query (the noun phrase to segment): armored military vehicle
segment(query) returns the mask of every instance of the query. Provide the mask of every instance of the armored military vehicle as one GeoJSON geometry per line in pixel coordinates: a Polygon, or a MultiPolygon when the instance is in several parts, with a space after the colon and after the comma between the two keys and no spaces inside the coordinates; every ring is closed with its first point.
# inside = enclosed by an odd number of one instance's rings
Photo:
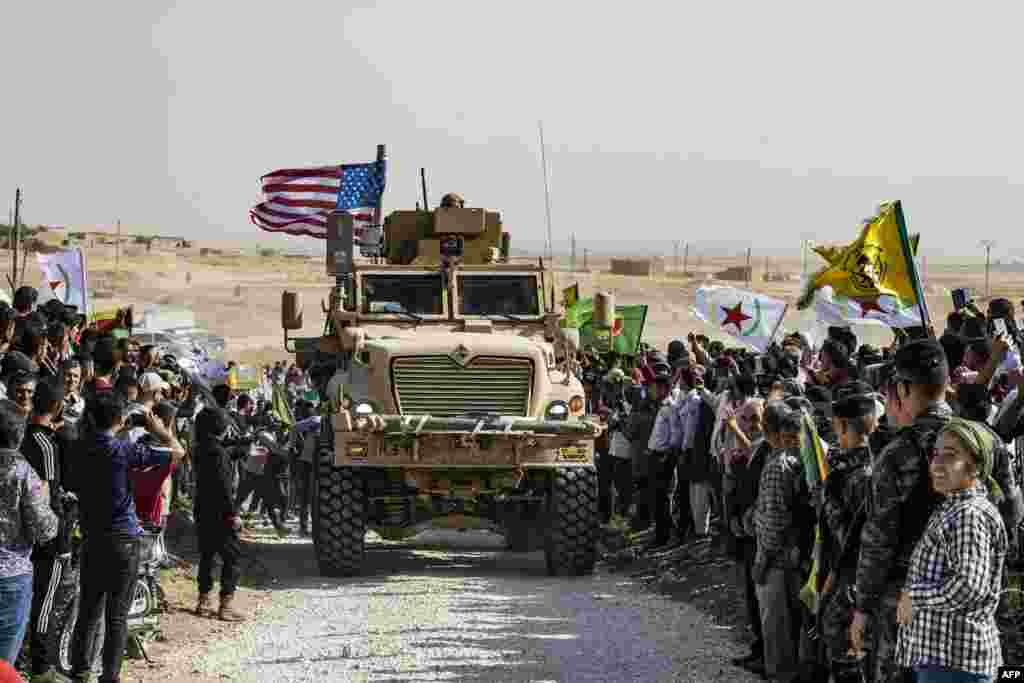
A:
{"type": "Polygon", "coordinates": [[[576,349],[571,338],[560,329],[552,275],[539,263],[511,263],[499,213],[473,208],[445,207],[432,211],[395,211],[384,221],[381,255],[374,264],[354,262],[351,217],[337,212],[329,219],[328,272],[336,276],[322,337],[289,339],[289,331],[302,328],[302,310],[296,292],[282,294],[282,318],[286,346],[317,382],[330,417],[325,419],[315,476],[312,532],[321,573],[334,576],[358,575],[364,560],[364,535],[370,527],[385,535],[430,524],[461,526],[480,519],[503,530],[511,550],[544,550],[550,574],[581,575],[593,570],[598,519],[593,443],[602,428],[585,416],[584,389],[573,373],[576,349]]]}

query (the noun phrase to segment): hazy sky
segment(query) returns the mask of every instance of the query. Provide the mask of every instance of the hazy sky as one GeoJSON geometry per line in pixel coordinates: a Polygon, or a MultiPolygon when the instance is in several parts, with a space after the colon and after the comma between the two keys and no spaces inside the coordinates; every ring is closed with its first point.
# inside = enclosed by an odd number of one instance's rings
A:
{"type": "Polygon", "coordinates": [[[1014,249],[1024,215],[1021,9],[1017,3],[859,2],[378,2],[195,2],[152,2],[4,3],[0,13],[4,103],[0,111],[0,192],[11,206],[16,184],[24,188],[26,221],[51,224],[103,224],[119,217],[128,225],[166,233],[283,242],[309,239],[272,237],[249,224],[247,210],[258,198],[258,176],[275,168],[370,160],[379,141],[389,145],[388,209],[412,207],[419,196],[419,166],[426,166],[432,203],[447,191],[461,191],[471,205],[499,209],[515,243],[539,242],[546,233],[537,121],[543,118],[548,146],[556,249],[565,250],[571,230],[585,246],[614,241],[648,252],[671,251],[671,240],[748,242],[763,248],[796,244],[805,232],[824,240],[845,240],[880,199],[902,198],[912,231],[922,231],[924,248],[975,254],[982,236],[1014,249]]]}

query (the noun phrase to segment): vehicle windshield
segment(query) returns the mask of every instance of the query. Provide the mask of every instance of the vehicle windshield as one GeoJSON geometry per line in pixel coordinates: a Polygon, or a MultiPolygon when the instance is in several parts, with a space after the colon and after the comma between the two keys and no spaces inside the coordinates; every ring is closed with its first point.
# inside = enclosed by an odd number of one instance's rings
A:
{"type": "Polygon", "coordinates": [[[537,281],[535,275],[505,274],[489,274],[476,275],[460,275],[458,281],[460,296],[460,313],[465,315],[532,316],[541,315],[537,281]]]}
{"type": "Polygon", "coordinates": [[[440,273],[410,274],[363,274],[361,278],[362,288],[362,313],[438,315],[443,315],[443,282],[440,273]]]}

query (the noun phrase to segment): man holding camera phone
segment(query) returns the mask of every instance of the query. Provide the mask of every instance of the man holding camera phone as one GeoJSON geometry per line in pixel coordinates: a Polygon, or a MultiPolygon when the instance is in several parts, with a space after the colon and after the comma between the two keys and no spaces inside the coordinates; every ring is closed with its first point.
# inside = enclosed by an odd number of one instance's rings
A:
{"type": "Polygon", "coordinates": [[[185,452],[177,440],[150,410],[143,408],[147,431],[156,436],[160,446],[152,446],[143,441],[132,443],[116,436],[123,430],[128,412],[125,400],[115,392],[101,392],[89,401],[88,409],[93,429],[82,443],[75,465],[81,516],[81,527],[85,540],[81,569],[81,595],[80,612],[73,639],[72,664],[73,675],[81,678],[89,672],[88,644],[92,643],[105,607],[106,631],[102,657],[103,667],[102,680],[118,680],[127,637],[126,617],[138,571],[141,532],[129,478],[129,470],[180,462],[185,452]]]}

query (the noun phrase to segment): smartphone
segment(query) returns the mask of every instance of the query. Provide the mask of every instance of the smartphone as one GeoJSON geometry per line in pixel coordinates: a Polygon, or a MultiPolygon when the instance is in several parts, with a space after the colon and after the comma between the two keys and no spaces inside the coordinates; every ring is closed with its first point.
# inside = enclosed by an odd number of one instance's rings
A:
{"type": "Polygon", "coordinates": [[[969,291],[965,288],[956,288],[951,291],[952,302],[955,311],[959,311],[966,307],[969,300],[970,300],[969,291]]]}
{"type": "Polygon", "coordinates": [[[1005,319],[1001,318],[996,318],[992,320],[994,335],[995,336],[1007,335],[1007,328],[1006,324],[1005,319]]]}

